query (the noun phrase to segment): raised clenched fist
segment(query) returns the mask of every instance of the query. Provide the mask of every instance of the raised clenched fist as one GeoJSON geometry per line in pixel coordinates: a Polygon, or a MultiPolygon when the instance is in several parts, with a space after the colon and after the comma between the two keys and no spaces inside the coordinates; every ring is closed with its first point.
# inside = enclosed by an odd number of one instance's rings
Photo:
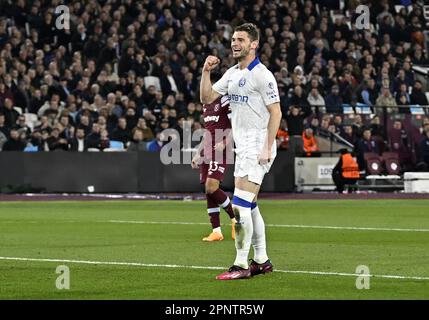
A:
{"type": "Polygon", "coordinates": [[[204,64],[203,71],[210,71],[214,69],[220,62],[220,59],[215,56],[210,55],[210,56],[207,57],[204,64]]]}

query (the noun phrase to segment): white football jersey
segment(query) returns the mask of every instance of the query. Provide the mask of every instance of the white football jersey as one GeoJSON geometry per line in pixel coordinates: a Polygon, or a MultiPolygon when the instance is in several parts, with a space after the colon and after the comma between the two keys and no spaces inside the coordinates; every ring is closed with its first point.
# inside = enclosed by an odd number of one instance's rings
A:
{"type": "MultiPolygon", "coordinates": [[[[237,64],[226,71],[222,78],[213,85],[213,90],[222,95],[228,95],[230,100],[231,114],[231,122],[236,149],[237,154],[250,152],[258,155],[266,136],[268,123],[270,115],[266,106],[280,101],[278,90],[277,83],[272,73],[257,58],[246,68],[241,70],[237,64]]],[[[275,143],[272,149],[276,150],[275,143]]]]}

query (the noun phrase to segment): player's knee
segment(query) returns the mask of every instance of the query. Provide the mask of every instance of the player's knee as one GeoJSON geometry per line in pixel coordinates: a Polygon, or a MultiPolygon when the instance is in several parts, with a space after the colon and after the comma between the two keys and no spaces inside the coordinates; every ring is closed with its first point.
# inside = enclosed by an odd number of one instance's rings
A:
{"type": "Polygon", "coordinates": [[[218,183],[215,181],[208,181],[210,180],[206,181],[205,188],[206,193],[209,194],[214,193],[219,187],[219,183],[218,183]]]}

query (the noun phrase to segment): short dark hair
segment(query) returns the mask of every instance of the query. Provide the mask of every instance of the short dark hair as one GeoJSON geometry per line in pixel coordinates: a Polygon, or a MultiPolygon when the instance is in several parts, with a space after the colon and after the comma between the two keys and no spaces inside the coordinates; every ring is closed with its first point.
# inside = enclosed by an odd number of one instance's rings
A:
{"type": "Polygon", "coordinates": [[[251,23],[245,23],[235,27],[234,32],[241,31],[247,32],[251,41],[254,41],[259,40],[259,30],[255,24],[251,23]]]}

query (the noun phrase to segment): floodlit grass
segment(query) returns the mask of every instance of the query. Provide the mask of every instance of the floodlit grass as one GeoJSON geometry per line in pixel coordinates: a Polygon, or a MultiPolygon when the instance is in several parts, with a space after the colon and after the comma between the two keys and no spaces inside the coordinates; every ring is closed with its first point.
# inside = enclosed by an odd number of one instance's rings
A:
{"type": "MultiPolygon", "coordinates": [[[[192,266],[205,267],[230,267],[235,257],[234,243],[230,238],[230,225],[223,224],[224,241],[217,243],[205,243],[200,240],[210,232],[204,201],[172,201],[4,202],[0,205],[0,299],[429,299],[429,200],[338,200],[332,201],[298,200],[278,201],[260,200],[259,206],[267,224],[268,253],[276,269],[288,271],[313,271],[354,274],[358,265],[367,265],[373,275],[395,275],[427,278],[422,280],[410,279],[370,278],[370,290],[356,290],[356,276],[340,275],[277,272],[239,281],[216,281],[215,276],[223,270],[188,268],[192,266]],[[70,270],[70,290],[58,290],[55,285],[57,265],[67,265],[70,270]],[[79,260],[80,262],[5,260],[5,257],[39,259],[79,260]],[[376,228],[375,230],[310,228],[310,226],[376,228]],[[108,265],[103,262],[131,262],[139,265],[108,265]],[[172,224],[155,222],[187,222],[196,224],[172,224]],[[112,221],[137,221],[146,223],[117,223],[112,221]],[[81,261],[102,262],[97,264],[86,264],[81,261]],[[414,229],[407,231],[377,229],[414,229]],[[165,265],[179,265],[170,269],[165,265]]],[[[222,213],[221,220],[228,222],[227,214],[222,213]]]]}

